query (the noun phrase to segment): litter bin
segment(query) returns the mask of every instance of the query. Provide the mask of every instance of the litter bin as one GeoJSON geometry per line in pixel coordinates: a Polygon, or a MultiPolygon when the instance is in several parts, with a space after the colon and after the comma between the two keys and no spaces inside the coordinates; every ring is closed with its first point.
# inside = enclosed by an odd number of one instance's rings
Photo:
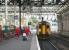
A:
{"type": "Polygon", "coordinates": [[[4,26],[4,31],[3,29],[4,34],[4,38],[7,39],[9,38],[9,26],[4,26]]]}

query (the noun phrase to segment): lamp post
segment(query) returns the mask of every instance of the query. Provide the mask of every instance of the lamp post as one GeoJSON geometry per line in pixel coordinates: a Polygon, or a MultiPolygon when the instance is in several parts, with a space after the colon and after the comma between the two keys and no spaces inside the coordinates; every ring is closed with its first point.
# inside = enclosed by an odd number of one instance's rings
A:
{"type": "Polygon", "coordinates": [[[20,32],[21,34],[21,0],[19,0],[19,22],[20,32]]]}

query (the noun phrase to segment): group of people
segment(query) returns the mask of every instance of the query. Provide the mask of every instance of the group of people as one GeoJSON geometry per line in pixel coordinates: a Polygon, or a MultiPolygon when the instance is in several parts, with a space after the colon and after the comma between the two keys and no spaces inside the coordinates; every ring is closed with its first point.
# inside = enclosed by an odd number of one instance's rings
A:
{"type": "MultiPolygon", "coordinates": [[[[23,39],[27,40],[31,34],[30,28],[28,26],[23,28],[25,29],[23,30],[22,30],[18,27],[16,27],[15,32],[15,36],[17,40],[22,33],[22,35],[23,39]]],[[[3,36],[2,27],[0,24],[0,43],[3,39],[3,36]]]]}
{"type": "Polygon", "coordinates": [[[16,27],[16,35],[15,33],[17,40],[19,37],[20,33],[23,33],[22,34],[23,40],[27,40],[31,34],[31,32],[29,28],[30,27],[24,27],[24,30],[21,32],[20,28],[18,27],[16,27]]]}

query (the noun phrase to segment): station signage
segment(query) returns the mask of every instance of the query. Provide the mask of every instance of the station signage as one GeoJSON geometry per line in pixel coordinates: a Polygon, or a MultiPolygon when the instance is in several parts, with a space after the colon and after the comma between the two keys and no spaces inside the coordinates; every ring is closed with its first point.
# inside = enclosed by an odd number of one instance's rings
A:
{"type": "Polygon", "coordinates": [[[15,18],[13,19],[18,20],[18,16],[17,15],[13,17],[15,18]]]}

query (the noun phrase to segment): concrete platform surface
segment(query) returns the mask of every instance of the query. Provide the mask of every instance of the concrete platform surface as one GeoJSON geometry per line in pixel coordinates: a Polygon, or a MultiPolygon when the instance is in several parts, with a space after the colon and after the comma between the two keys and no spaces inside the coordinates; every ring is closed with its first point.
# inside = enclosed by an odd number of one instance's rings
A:
{"type": "Polygon", "coordinates": [[[4,40],[4,42],[2,43],[0,43],[0,50],[30,50],[31,44],[32,40],[31,42],[32,38],[31,36],[30,39],[27,41],[22,41],[21,36],[18,40],[14,38],[8,40],[4,40]]]}
{"type": "Polygon", "coordinates": [[[30,50],[40,50],[40,48],[37,36],[35,35],[33,35],[31,46],[30,50]]]}
{"type": "Polygon", "coordinates": [[[10,40],[5,40],[1,43],[0,44],[0,50],[40,50],[40,49],[37,36],[36,35],[32,35],[27,41],[22,41],[22,36],[19,36],[21,37],[17,40],[16,38],[8,39],[10,40]]]}

